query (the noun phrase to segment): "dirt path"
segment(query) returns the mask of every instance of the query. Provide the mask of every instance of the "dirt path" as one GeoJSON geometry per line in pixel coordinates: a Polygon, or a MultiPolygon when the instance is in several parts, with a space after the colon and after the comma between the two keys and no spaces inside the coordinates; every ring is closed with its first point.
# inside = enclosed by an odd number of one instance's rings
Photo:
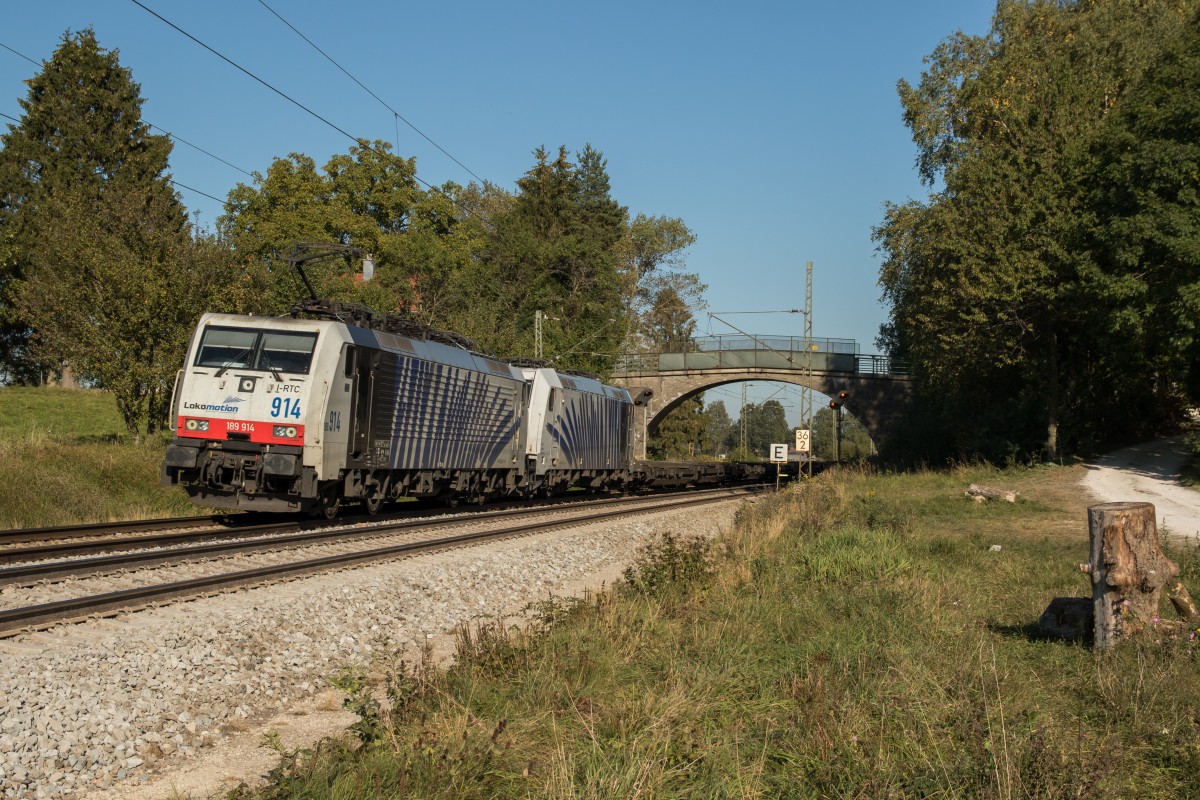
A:
{"type": "Polygon", "coordinates": [[[1169,438],[1141,444],[1113,452],[1086,465],[1088,471],[1080,483],[1100,502],[1136,501],[1152,503],[1155,507],[1160,535],[1189,541],[1200,545],[1200,492],[1179,484],[1178,477],[1189,456],[1183,434],[1169,438]]]}

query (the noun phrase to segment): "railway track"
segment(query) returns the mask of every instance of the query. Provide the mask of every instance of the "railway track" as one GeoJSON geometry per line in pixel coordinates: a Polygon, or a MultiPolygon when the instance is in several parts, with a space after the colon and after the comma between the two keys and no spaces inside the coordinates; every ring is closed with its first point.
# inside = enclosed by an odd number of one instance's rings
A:
{"type": "MultiPolygon", "coordinates": [[[[302,530],[283,532],[278,523],[267,526],[275,535],[246,536],[247,528],[238,532],[238,540],[194,544],[194,533],[153,537],[155,549],[69,560],[27,562],[0,569],[0,586],[9,597],[18,595],[13,586],[43,585],[50,581],[68,581],[70,597],[0,610],[0,638],[100,616],[111,616],[138,609],[370,563],[600,521],[727,500],[761,489],[753,487],[634,498],[617,498],[585,503],[483,512],[465,517],[386,521],[366,527],[302,530]],[[148,571],[149,581],[135,576],[136,585],[112,591],[88,590],[97,577],[131,570],[148,571]],[[163,581],[162,569],[193,567],[198,562],[218,566],[217,572],[163,581]],[[239,557],[279,556],[282,552],[284,561],[229,570],[219,567],[220,562],[239,557]],[[335,549],[314,557],[313,550],[322,547],[335,549]],[[308,557],[291,558],[291,550],[308,557]],[[173,546],[164,542],[176,537],[173,546]]],[[[54,547],[22,548],[24,552],[50,553],[54,547]]],[[[78,543],[60,545],[60,553],[73,552],[78,543]]]]}
{"type": "Polygon", "coordinates": [[[0,530],[0,548],[35,542],[84,539],[150,531],[174,530],[188,528],[237,525],[235,521],[240,515],[217,515],[168,518],[100,523],[85,523],[72,525],[0,530]]]}

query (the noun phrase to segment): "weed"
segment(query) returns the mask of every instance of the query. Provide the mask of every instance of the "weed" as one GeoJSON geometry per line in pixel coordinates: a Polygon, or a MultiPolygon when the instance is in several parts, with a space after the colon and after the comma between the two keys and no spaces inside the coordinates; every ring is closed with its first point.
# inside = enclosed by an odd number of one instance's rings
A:
{"type": "Polygon", "coordinates": [[[637,561],[624,571],[622,588],[635,594],[657,595],[674,585],[693,583],[710,575],[714,570],[712,542],[704,537],[682,538],[671,532],[665,532],[651,540],[643,549],[637,561]]]}
{"type": "Polygon", "coordinates": [[[331,685],[345,693],[344,707],[357,715],[358,719],[350,725],[350,730],[356,734],[362,744],[370,744],[378,740],[383,730],[383,712],[379,702],[372,694],[369,682],[360,670],[346,666],[331,681],[331,685]]]}

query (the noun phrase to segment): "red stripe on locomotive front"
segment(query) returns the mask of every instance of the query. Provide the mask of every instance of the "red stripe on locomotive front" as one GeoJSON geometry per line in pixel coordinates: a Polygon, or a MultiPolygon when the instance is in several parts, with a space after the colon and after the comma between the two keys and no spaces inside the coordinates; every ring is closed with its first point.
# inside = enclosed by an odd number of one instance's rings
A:
{"type": "Polygon", "coordinates": [[[228,440],[231,434],[239,434],[248,435],[249,441],[263,444],[300,445],[304,444],[304,425],[208,418],[189,416],[179,416],[177,422],[177,435],[181,437],[221,441],[228,440]],[[283,427],[296,428],[296,437],[276,437],[273,432],[275,427],[283,427]],[[208,422],[208,431],[188,430],[185,423],[189,420],[208,422]]]}

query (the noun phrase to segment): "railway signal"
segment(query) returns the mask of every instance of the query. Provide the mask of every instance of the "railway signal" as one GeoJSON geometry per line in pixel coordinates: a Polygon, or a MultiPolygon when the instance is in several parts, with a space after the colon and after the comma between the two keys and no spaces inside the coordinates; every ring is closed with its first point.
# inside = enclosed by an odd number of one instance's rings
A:
{"type": "Polygon", "coordinates": [[[842,421],[844,412],[843,409],[844,404],[849,397],[849,393],[845,390],[840,390],[830,400],[829,407],[834,410],[834,418],[833,422],[835,431],[835,463],[840,463],[841,455],[842,421]]]}

